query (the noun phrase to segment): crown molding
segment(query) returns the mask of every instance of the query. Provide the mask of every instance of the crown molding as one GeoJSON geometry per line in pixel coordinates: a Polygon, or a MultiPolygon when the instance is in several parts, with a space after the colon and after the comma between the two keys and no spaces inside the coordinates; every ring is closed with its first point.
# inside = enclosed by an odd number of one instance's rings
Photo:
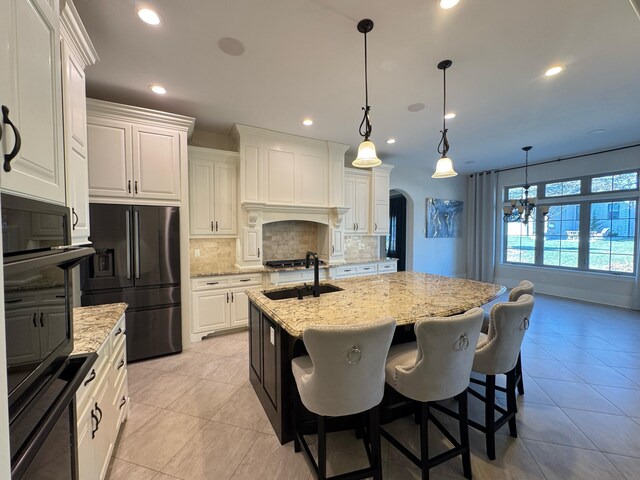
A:
{"type": "Polygon", "coordinates": [[[71,0],[67,0],[61,15],[61,33],[67,37],[77,54],[87,66],[92,65],[99,61],[99,57],[81,20],[76,8],[71,0]]]}

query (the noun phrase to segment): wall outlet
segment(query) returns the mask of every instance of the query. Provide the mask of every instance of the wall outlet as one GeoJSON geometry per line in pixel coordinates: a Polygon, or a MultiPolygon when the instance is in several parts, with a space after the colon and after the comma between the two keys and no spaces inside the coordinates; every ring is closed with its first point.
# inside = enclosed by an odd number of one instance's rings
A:
{"type": "Polygon", "coordinates": [[[194,252],[195,258],[200,257],[201,254],[200,249],[195,249],[194,252]]]}

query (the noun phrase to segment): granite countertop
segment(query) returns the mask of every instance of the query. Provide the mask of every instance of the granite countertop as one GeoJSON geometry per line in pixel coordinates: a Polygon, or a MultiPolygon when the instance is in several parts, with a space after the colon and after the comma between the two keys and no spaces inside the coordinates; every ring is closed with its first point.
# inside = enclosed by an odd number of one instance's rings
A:
{"type": "Polygon", "coordinates": [[[114,303],[101,305],[85,307],[79,307],[73,309],[74,349],[71,355],[90,353],[96,352],[127,308],[129,304],[123,303],[114,303]]]}
{"type": "MultiPolygon", "coordinates": [[[[480,306],[491,301],[506,291],[503,286],[469,280],[412,272],[399,272],[383,275],[349,278],[324,282],[343,288],[343,291],[323,294],[316,298],[309,296],[300,301],[296,298],[276,301],[268,299],[263,293],[264,289],[247,290],[248,297],[291,335],[297,337],[301,336],[305,328],[316,325],[343,325],[366,324],[373,322],[382,317],[394,317],[399,325],[413,324],[419,319],[436,316],[448,316],[461,313],[471,308],[480,306]]],[[[282,290],[282,286],[266,290],[282,290]]]]}
{"type": "MultiPolygon", "coordinates": [[[[234,266],[225,267],[223,268],[202,273],[191,274],[191,278],[198,278],[211,276],[243,274],[264,273],[280,272],[300,270],[306,268],[301,266],[295,267],[276,268],[263,266],[259,267],[242,269],[234,266]]],[[[397,258],[369,258],[354,260],[349,260],[336,264],[330,264],[326,263],[319,266],[320,269],[324,269],[346,265],[373,263],[392,261],[397,261],[397,258]]]]}

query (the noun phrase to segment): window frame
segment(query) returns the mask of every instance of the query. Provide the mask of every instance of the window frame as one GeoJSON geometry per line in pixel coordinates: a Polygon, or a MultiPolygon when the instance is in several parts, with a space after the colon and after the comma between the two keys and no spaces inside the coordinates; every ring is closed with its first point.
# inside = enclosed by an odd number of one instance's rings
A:
{"type": "MultiPolygon", "coordinates": [[[[512,205],[508,197],[509,190],[515,188],[524,188],[524,184],[507,185],[503,189],[502,196],[503,200],[499,210],[500,223],[502,223],[501,264],[510,266],[527,267],[538,267],[546,269],[556,269],[568,271],[632,277],[636,275],[637,257],[640,253],[638,246],[640,235],[640,169],[627,169],[619,171],[593,174],[578,177],[574,177],[529,183],[530,188],[535,185],[538,193],[536,207],[547,206],[580,205],[579,231],[578,267],[572,267],[544,265],[544,232],[541,223],[536,228],[534,256],[534,263],[527,263],[508,261],[507,256],[508,228],[504,228],[509,222],[503,222],[503,207],[512,205]],[[615,272],[588,268],[590,232],[585,226],[589,226],[591,207],[592,203],[616,202],[631,201],[636,201],[635,218],[635,230],[633,260],[633,272],[615,272]],[[616,190],[597,192],[591,192],[592,179],[602,177],[620,175],[627,173],[636,173],[638,181],[636,187],[632,189],[616,190]],[[575,180],[580,180],[580,193],[567,195],[546,197],[546,185],[575,180]]],[[[535,220],[530,221],[542,222],[540,209],[536,208],[535,220]]]]}

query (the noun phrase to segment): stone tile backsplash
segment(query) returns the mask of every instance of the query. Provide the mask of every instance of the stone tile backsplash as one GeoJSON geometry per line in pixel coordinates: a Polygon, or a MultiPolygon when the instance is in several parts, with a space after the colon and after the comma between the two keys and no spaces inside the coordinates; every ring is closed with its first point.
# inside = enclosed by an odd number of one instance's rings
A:
{"type": "Polygon", "coordinates": [[[263,225],[263,248],[265,261],[275,260],[304,258],[307,251],[318,252],[318,223],[302,221],[281,221],[279,222],[268,223],[263,225]]]}
{"type": "Polygon", "coordinates": [[[375,258],[380,258],[379,236],[359,235],[345,235],[345,261],[354,261],[375,258]]]}
{"type": "Polygon", "coordinates": [[[203,274],[232,268],[235,264],[236,260],[236,239],[190,239],[190,261],[191,275],[203,274]],[[195,249],[200,249],[200,257],[195,257],[195,249]]]}

